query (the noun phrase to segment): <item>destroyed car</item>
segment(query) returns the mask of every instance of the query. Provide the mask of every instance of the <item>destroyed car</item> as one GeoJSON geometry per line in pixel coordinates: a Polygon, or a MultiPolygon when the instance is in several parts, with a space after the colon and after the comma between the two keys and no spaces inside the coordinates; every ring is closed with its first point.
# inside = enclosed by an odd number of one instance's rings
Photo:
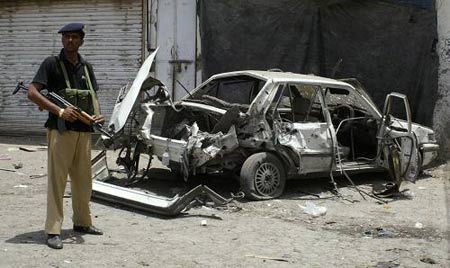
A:
{"type": "Polygon", "coordinates": [[[352,172],[388,171],[398,187],[403,180],[415,180],[423,167],[427,165],[437,156],[438,146],[432,129],[411,122],[410,108],[406,97],[398,93],[389,94],[386,98],[384,110],[380,111],[356,79],[336,80],[317,76],[275,71],[238,71],[214,75],[177,102],[171,100],[168,89],[159,81],[148,74],[156,51],[144,63],[131,87],[121,90],[108,126],[112,138],[103,136],[104,143],[110,148],[121,150],[117,163],[125,167],[131,179],[138,173],[140,154],[155,156],[165,165],[186,180],[197,174],[228,173],[223,179],[238,178],[246,198],[253,200],[276,198],[283,193],[286,179],[347,173],[352,172]],[[400,102],[407,118],[401,119],[392,116],[392,106],[400,102]]]}

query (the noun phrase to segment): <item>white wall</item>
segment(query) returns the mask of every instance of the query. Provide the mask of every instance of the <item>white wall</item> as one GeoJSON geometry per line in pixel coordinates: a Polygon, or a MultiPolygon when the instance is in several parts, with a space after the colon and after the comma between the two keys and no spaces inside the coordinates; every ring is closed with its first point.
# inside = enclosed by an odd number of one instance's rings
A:
{"type": "Polygon", "coordinates": [[[436,5],[438,21],[438,36],[439,40],[438,45],[439,60],[440,64],[439,68],[438,97],[435,107],[433,119],[433,127],[436,132],[441,148],[441,158],[450,158],[450,1],[446,0],[436,0],[436,5]]]}

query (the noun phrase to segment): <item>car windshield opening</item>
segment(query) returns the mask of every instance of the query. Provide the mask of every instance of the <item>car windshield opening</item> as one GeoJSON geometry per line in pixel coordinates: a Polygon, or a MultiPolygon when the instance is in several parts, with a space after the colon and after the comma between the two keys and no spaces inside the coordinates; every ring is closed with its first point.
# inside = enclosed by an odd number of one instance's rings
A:
{"type": "Polygon", "coordinates": [[[192,94],[192,96],[188,99],[203,99],[203,95],[208,95],[231,104],[238,104],[249,105],[253,100],[259,92],[264,85],[265,81],[252,77],[243,75],[239,76],[227,77],[213,80],[192,94]]]}

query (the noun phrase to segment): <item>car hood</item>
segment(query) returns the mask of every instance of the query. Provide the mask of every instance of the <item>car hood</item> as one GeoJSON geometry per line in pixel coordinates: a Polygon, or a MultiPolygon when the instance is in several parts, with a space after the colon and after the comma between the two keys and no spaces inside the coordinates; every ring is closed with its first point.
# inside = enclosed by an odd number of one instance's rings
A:
{"type": "Polygon", "coordinates": [[[144,83],[148,83],[149,80],[152,83],[160,83],[159,81],[149,76],[149,72],[155,58],[158,49],[157,49],[150,55],[149,55],[139,70],[129,90],[125,96],[122,100],[118,100],[115,105],[108,125],[108,129],[115,134],[121,131],[125,125],[130,114],[136,102],[142,87],[144,83]]]}

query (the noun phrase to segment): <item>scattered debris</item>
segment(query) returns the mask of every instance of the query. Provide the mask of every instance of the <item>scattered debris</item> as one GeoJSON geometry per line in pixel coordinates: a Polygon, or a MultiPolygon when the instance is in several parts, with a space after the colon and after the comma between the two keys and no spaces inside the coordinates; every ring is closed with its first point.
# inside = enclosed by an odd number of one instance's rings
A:
{"type": "Polygon", "coordinates": [[[20,184],[19,185],[15,185],[14,188],[28,188],[28,185],[20,184]]]}
{"type": "Polygon", "coordinates": [[[34,179],[41,178],[46,176],[48,175],[43,173],[41,174],[34,174],[29,176],[30,179],[34,179]]]}
{"type": "Polygon", "coordinates": [[[373,238],[372,232],[370,231],[365,231],[363,234],[363,238],[373,238]]]}
{"type": "Polygon", "coordinates": [[[43,151],[47,150],[47,147],[30,148],[24,147],[19,147],[19,151],[20,150],[28,152],[32,152],[43,151]]]}
{"type": "Polygon", "coordinates": [[[271,257],[267,256],[257,255],[252,255],[248,254],[244,256],[249,257],[258,258],[260,259],[269,260],[285,262],[289,262],[289,260],[284,258],[271,257]]]}
{"type": "Polygon", "coordinates": [[[0,171],[14,172],[16,172],[16,170],[1,168],[0,167],[0,171]]]}
{"type": "Polygon", "coordinates": [[[423,258],[421,258],[420,261],[424,263],[431,264],[437,264],[437,262],[431,258],[427,257],[423,258]]]}
{"type": "Polygon", "coordinates": [[[376,228],[377,232],[377,237],[382,238],[389,238],[394,236],[394,233],[381,227],[377,227],[379,228],[376,228]]]}
{"type": "Polygon", "coordinates": [[[415,228],[420,229],[424,228],[423,227],[423,224],[419,222],[416,222],[415,224],[415,228]]]}
{"type": "Polygon", "coordinates": [[[312,215],[313,217],[317,217],[325,215],[327,211],[327,208],[322,206],[317,206],[313,203],[309,201],[306,201],[304,206],[299,205],[303,210],[306,214],[312,215]]]}
{"type": "Polygon", "coordinates": [[[150,266],[149,263],[143,261],[139,261],[138,264],[142,266],[146,267],[150,266]]]}
{"type": "Polygon", "coordinates": [[[207,226],[207,220],[202,220],[201,222],[201,226],[207,226]]]}
{"type": "Polygon", "coordinates": [[[407,191],[402,191],[401,193],[404,198],[411,200],[415,198],[415,193],[409,190],[405,190],[407,191]]]}
{"type": "Polygon", "coordinates": [[[115,246],[119,245],[119,243],[109,242],[103,242],[102,245],[111,246],[115,246]]]}
{"type": "Polygon", "coordinates": [[[372,267],[377,268],[393,268],[398,267],[401,265],[396,261],[388,261],[386,262],[379,262],[374,266],[372,267]]]}
{"type": "Polygon", "coordinates": [[[21,169],[23,167],[23,163],[19,162],[20,163],[14,163],[13,165],[15,169],[21,169]]]}
{"type": "Polygon", "coordinates": [[[396,248],[389,248],[391,249],[386,249],[386,251],[392,251],[396,253],[398,253],[402,251],[410,251],[408,249],[396,248]]]}
{"type": "Polygon", "coordinates": [[[382,227],[378,227],[374,229],[376,230],[369,230],[364,232],[363,235],[364,238],[391,238],[395,236],[395,233],[386,229],[385,229],[382,227]]]}

